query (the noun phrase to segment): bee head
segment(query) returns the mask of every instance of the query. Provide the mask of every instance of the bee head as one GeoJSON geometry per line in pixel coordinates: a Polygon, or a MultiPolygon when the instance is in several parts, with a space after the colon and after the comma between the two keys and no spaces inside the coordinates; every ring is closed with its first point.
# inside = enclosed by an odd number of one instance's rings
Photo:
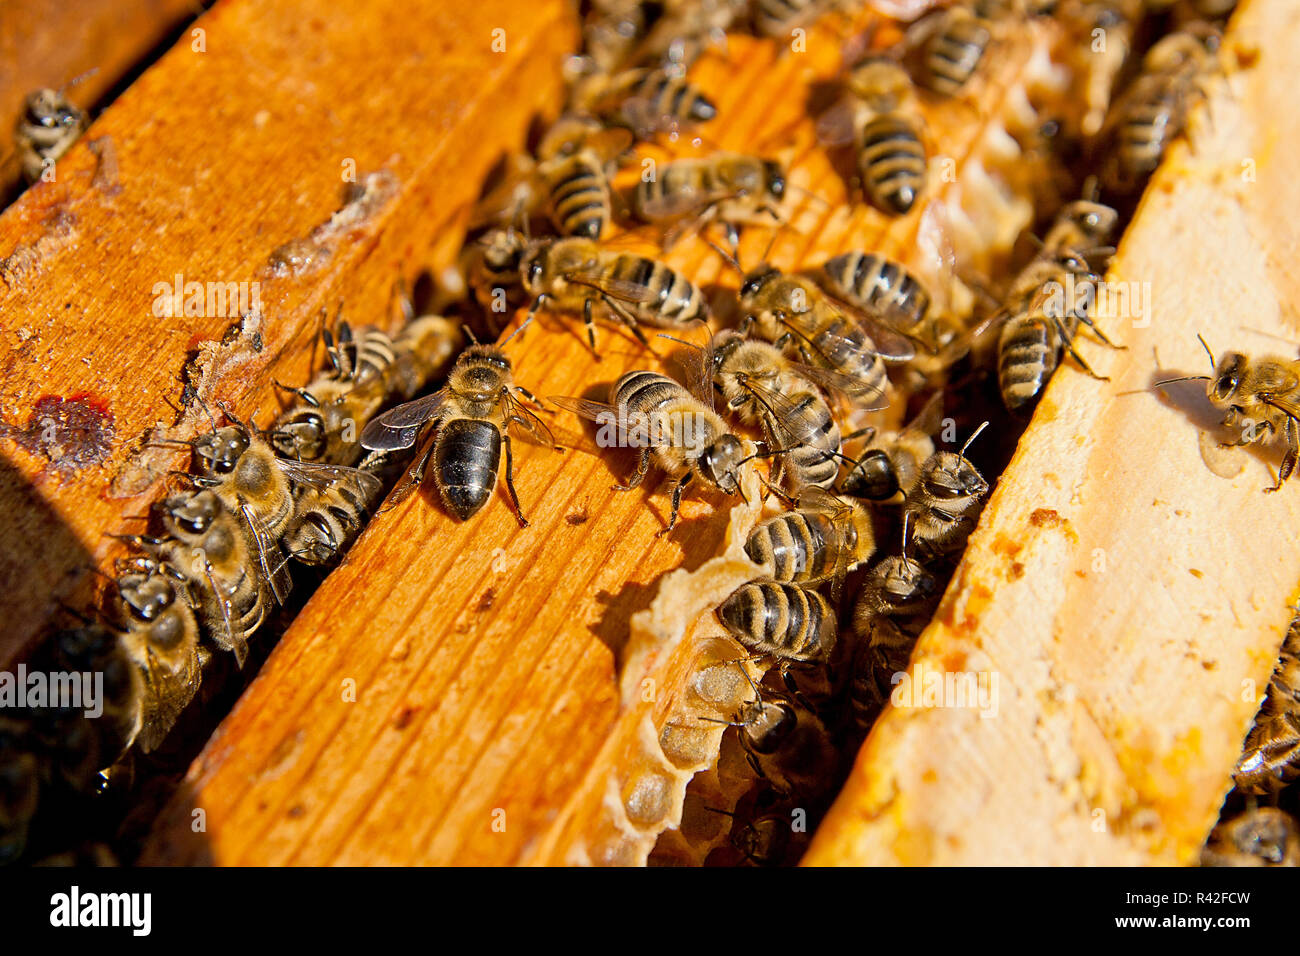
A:
{"type": "Polygon", "coordinates": [[[768,754],[775,752],[797,727],[797,716],[793,708],[787,703],[756,700],[742,706],[738,721],[745,728],[745,736],[751,749],[759,753],[768,754]]]}
{"type": "Polygon", "coordinates": [[[785,195],[786,183],[785,173],[780,164],[773,161],[764,161],[763,166],[765,174],[767,191],[775,198],[780,199],[785,195]]]}
{"type": "Polygon", "coordinates": [[[938,452],[935,457],[934,467],[928,469],[923,481],[927,493],[938,500],[952,500],[970,497],[982,497],[989,489],[988,483],[969,461],[961,454],[950,452],[938,452]]]}
{"type": "Polygon", "coordinates": [[[199,437],[193,445],[194,453],[204,474],[213,475],[228,475],[234,471],[240,458],[249,448],[251,439],[247,431],[239,426],[226,426],[199,437]]]}
{"type": "Polygon", "coordinates": [[[1080,200],[1070,204],[1062,213],[1061,218],[1071,223],[1093,244],[1102,244],[1111,236],[1118,222],[1118,214],[1115,209],[1100,203],[1084,200],[1080,200]]]}
{"type": "Polygon", "coordinates": [[[1220,406],[1228,406],[1239,388],[1246,370],[1247,360],[1242,353],[1230,352],[1223,355],[1218,363],[1209,386],[1209,399],[1220,406]]]}
{"type": "Polygon", "coordinates": [[[30,94],[26,101],[27,119],[30,124],[47,129],[72,128],[80,124],[82,114],[59,91],[52,89],[41,89],[30,94]]]}
{"type": "Polygon", "coordinates": [[[282,457],[300,460],[314,460],[320,457],[324,451],[326,428],[324,419],[320,413],[312,410],[303,412],[270,433],[269,438],[274,450],[282,457]]]}
{"type": "Polygon", "coordinates": [[[758,295],[767,283],[780,275],[779,271],[768,264],[763,264],[746,274],[743,278],[740,289],[740,295],[742,302],[752,299],[758,295]]]}
{"type": "Polygon", "coordinates": [[[885,560],[880,566],[878,586],[886,604],[901,611],[916,607],[934,596],[937,590],[937,579],[919,564],[900,556],[885,560]]]}
{"type": "Polygon", "coordinates": [[[119,592],[125,605],[135,619],[145,622],[152,622],[174,603],[176,593],[174,584],[164,576],[151,575],[145,578],[126,578],[119,581],[119,592]]]}
{"type": "Polygon", "coordinates": [[[208,491],[172,496],[164,500],[161,506],[167,521],[191,536],[201,536],[207,532],[221,512],[220,502],[212,492],[208,491]]]}
{"type": "Polygon", "coordinates": [[[740,490],[739,479],[739,466],[745,458],[744,448],[740,440],[732,434],[724,434],[706,448],[695,463],[698,472],[704,480],[731,495],[738,494],[740,490]]]}

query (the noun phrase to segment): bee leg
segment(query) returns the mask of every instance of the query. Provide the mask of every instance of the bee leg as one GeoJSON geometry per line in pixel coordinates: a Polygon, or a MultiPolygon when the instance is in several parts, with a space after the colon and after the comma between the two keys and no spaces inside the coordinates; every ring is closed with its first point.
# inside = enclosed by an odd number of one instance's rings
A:
{"type": "Polygon", "coordinates": [[[593,354],[598,361],[601,358],[596,348],[595,337],[595,326],[593,314],[593,309],[594,299],[590,297],[584,300],[583,311],[584,324],[586,329],[590,347],[593,354]]]}
{"type": "Polygon", "coordinates": [[[542,401],[535,396],[530,390],[518,385],[514,385],[514,389],[521,394],[536,406],[540,410],[549,411],[542,401]]]}
{"type": "Polygon", "coordinates": [[[639,327],[636,317],[618,302],[606,295],[602,294],[602,300],[613,312],[621,318],[642,345],[649,347],[649,342],[639,327]]]}
{"type": "Polygon", "coordinates": [[[746,751],[746,759],[750,766],[758,777],[762,779],[767,779],[767,776],[756,757],[753,753],[746,751]]]}
{"type": "Polygon", "coordinates": [[[621,491],[629,491],[639,486],[648,471],[651,453],[651,449],[647,447],[642,449],[638,469],[626,485],[615,485],[614,488],[621,491]]]}
{"type": "Polygon", "coordinates": [[[521,528],[526,527],[530,524],[523,516],[516,490],[513,483],[512,443],[507,430],[503,432],[502,436],[506,454],[506,463],[505,480],[508,491],[513,502],[517,519],[521,528]]]}
{"type": "Polygon", "coordinates": [[[1288,447],[1280,466],[1276,483],[1272,486],[1265,489],[1266,492],[1275,492],[1280,490],[1287,479],[1292,475],[1300,458],[1300,424],[1295,419],[1287,418],[1285,427],[1285,431],[1288,447]]]}
{"type": "Polygon", "coordinates": [[[1109,376],[1100,375],[1091,367],[1074,346],[1073,338],[1061,324],[1059,320],[1056,320],[1061,342],[1065,350],[1088,375],[1100,381],[1110,381],[1109,376]]]}
{"type": "Polygon", "coordinates": [[[737,328],[738,332],[742,337],[746,335],[757,318],[752,314],[748,314],[742,318],[737,328]]]}
{"type": "Polygon", "coordinates": [[[662,536],[672,531],[678,519],[681,498],[685,488],[693,478],[693,473],[688,472],[678,483],[673,490],[670,519],[667,527],[658,532],[656,536],[662,536]]]}
{"type": "Polygon", "coordinates": [[[1122,350],[1127,349],[1127,346],[1119,344],[1110,339],[1102,329],[1094,322],[1090,316],[1084,315],[1080,315],[1079,320],[1089,327],[1099,340],[1111,348],[1118,350],[1122,350]]]}

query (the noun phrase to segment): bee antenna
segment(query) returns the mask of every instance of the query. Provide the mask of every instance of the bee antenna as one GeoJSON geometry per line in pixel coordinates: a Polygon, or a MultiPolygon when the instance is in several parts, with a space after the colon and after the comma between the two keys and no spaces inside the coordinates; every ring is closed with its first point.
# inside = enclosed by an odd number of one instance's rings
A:
{"type": "Polygon", "coordinates": [[[467,324],[464,328],[464,331],[473,346],[480,344],[478,338],[467,324]]]}
{"type": "Polygon", "coordinates": [[[514,338],[519,335],[530,325],[534,318],[534,314],[529,314],[525,319],[506,339],[502,341],[498,347],[503,347],[507,344],[514,338]]]}
{"type": "Polygon", "coordinates": [[[911,563],[907,555],[910,538],[909,532],[912,514],[909,510],[904,510],[902,524],[902,545],[900,555],[905,567],[910,573],[912,570],[911,563]]]}
{"type": "Polygon", "coordinates": [[[1194,376],[1185,376],[1158,381],[1153,384],[1157,387],[1162,387],[1171,384],[1183,381],[1202,380],[1210,380],[1211,376],[1205,375],[1198,375],[1194,376]]]}
{"type": "Polygon", "coordinates": [[[737,815],[732,811],[725,810],[708,806],[703,807],[709,811],[736,819],[737,815]]]}
{"type": "Polygon", "coordinates": [[[960,450],[959,455],[959,459],[964,459],[966,451],[980,434],[984,430],[989,426],[990,422],[986,420],[974,430],[960,450]]]}
{"type": "Polygon", "coordinates": [[[200,394],[196,391],[194,395],[195,399],[203,410],[214,432],[217,428],[216,422],[210,408],[200,394]]]}
{"type": "Polygon", "coordinates": [[[1203,337],[1198,332],[1197,337],[1209,357],[1212,368],[1217,367],[1217,364],[1212,351],[1203,337]]]}
{"type": "Polygon", "coordinates": [[[59,94],[63,94],[69,89],[81,83],[93,76],[99,71],[99,67],[93,67],[66,82],[59,90],[59,94]]]}
{"type": "Polygon", "coordinates": [[[704,241],[729,265],[741,276],[745,274],[737,256],[719,246],[711,239],[704,235],[704,241]]]}

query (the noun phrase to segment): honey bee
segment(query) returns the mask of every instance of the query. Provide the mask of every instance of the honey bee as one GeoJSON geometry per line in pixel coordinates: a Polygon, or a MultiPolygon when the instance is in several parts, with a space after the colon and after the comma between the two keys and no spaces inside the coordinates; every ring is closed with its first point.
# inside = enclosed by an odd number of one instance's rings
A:
{"type": "Polygon", "coordinates": [[[61,90],[43,88],[30,93],[26,98],[23,113],[15,126],[15,140],[24,176],[29,184],[39,179],[46,168],[62,157],[89,126],[89,119],[86,113],[72,104],[61,90]]]}
{"type": "Polygon", "coordinates": [[[875,551],[874,525],[870,511],[862,505],[813,488],[800,495],[796,509],[776,515],[759,523],[750,533],[744,549],[754,562],[768,568],[773,581],[806,586],[840,578],[869,559],[875,551]]]}
{"type": "Polygon", "coordinates": [[[595,240],[601,238],[611,218],[611,189],[607,170],[610,163],[631,146],[631,137],[623,130],[608,130],[592,117],[563,116],[553,125],[539,147],[538,154],[541,161],[537,169],[546,195],[550,217],[561,234],[595,240]]]}
{"type": "Polygon", "coordinates": [[[750,764],[758,775],[769,781],[780,794],[814,800],[823,795],[833,783],[838,762],[838,756],[825,726],[813,712],[784,695],[769,695],[769,700],[758,699],[746,703],[733,723],[738,729],[740,742],[750,764]]]}
{"type": "Polygon", "coordinates": [[[707,303],[701,290],[681,274],[653,259],[625,252],[607,252],[588,239],[572,238],[538,241],[520,263],[524,287],[533,298],[529,317],[547,304],[561,311],[582,312],[591,348],[595,353],[594,306],[602,304],[631,330],[643,344],[648,344],[639,326],[643,324],[660,327],[684,327],[707,317],[707,303]]]}
{"type": "Polygon", "coordinates": [[[914,544],[918,553],[927,561],[962,549],[983,508],[983,500],[989,489],[989,484],[966,458],[965,454],[970,445],[987,426],[987,421],[974,431],[958,453],[939,451],[925,461],[915,484],[904,499],[904,512],[912,527],[914,544]]]}
{"type": "Polygon", "coordinates": [[[168,734],[182,711],[198,693],[207,652],[199,646],[199,632],[187,580],[175,568],[153,558],[142,555],[118,561],[116,585],[119,597],[118,603],[125,626],[122,638],[122,646],[143,677],[142,724],[137,743],[145,753],[154,750],[168,734]]]}
{"type": "Polygon", "coordinates": [[[601,72],[609,72],[624,66],[631,58],[650,23],[645,4],[638,0],[601,0],[592,3],[583,26],[583,50],[601,72]]]}
{"type": "Polygon", "coordinates": [[[729,596],[715,611],[725,628],[738,642],[759,654],[770,655],[783,661],[823,663],[829,659],[837,637],[837,619],[834,607],[821,594],[796,585],[769,581],[745,584],[729,596]]]}
{"type": "Polygon", "coordinates": [[[1244,752],[1234,771],[1234,783],[1243,792],[1262,794],[1279,790],[1300,775],[1300,622],[1293,622],[1288,632],[1263,705],[1245,744],[1244,752]]]}
{"type": "Polygon", "coordinates": [[[593,71],[577,79],[572,89],[572,99],[576,112],[594,115],[611,125],[627,128],[642,139],[664,132],[676,133],[679,129],[712,120],[716,115],[716,107],[702,92],[673,69],[639,67],[612,74],[593,71]]]}
{"type": "Polygon", "coordinates": [[[866,197],[885,214],[902,215],[910,211],[925,189],[928,157],[911,79],[901,65],[887,57],[872,57],[855,66],[845,85],[859,107],[855,121],[857,165],[866,197]]]}
{"type": "Polygon", "coordinates": [[[773,344],[747,339],[733,331],[721,333],[706,352],[705,359],[714,384],[727,400],[727,407],[738,413],[744,422],[761,424],[768,444],[782,453],[776,469],[796,491],[806,487],[826,487],[833,483],[837,475],[841,435],[829,406],[812,382],[819,381],[832,388],[836,373],[804,366],[787,359],[773,344]]]}
{"type": "Polygon", "coordinates": [[[345,552],[364,525],[366,514],[375,503],[383,487],[382,479],[360,469],[341,476],[327,485],[303,487],[297,493],[293,518],[282,540],[283,549],[291,557],[310,567],[328,564],[345,552]]]}
{"type": "Polygon", "coordinates": [[[718,152],[707,157],[678,159],[662,165],[653,179],[639,181],[633,194],[633,209],[640,218],[649,223],[666,223],[686,220],[695,225],[716,221],[723,223],[734,246],[736,241],[735,224],[753,220],[760,216],[767,216],[779,222],[782,218],[778,207],[785,194],[786,186],[785,172],[779,163],[733,152],[718,152]]]}
{"type": "MultiPolygon", "coordinates": [[[[400,301],[404,321],[394,338],[394,359],[386,371],[384,400],[410,400],[446,372],[453,358],[461,349],[464,339],[461,323],[454,319],[435,314],[415,315],[409,295],[403,294],[400,301]]],[[[518,281],[517,267],[514,276],[518,281]]]]}
{"type": "Polygon", "coordinates": [[[953,97],[962,92],[978,70],[993,39],[993,32],[990,21],[970,6],[957,5],[919,24],[919,33],[914,40],[919,56],[918,82],[927,89],[942,96],[953,97]]]}
{"type": "Polygon", "coordinates": [[[1120,348],[1100,330],[1090,315],[1092,300],[1087,290],[1095,288],[1101,278],[1084,256],[1071,250],[1065,249],[1038,256],[1016,277],[1009,296],[1009,305],[1003,310],[998,343],[998,372],[1000,389],[1004,404],[1012,413],[1024,410],[1042,394],[1064,351],[1089,375],[1099,380],[1108,380],[1094,370],[1076,348],[1075,337],[1080,323],[1087,325],[1102,342],[1113,348],[1120,348]]]}
{"type": "Polygon", "coordinates": [[[522,233],[511,227],[500,227],[489,230],[467,249],[467,268],[470,285],[480,306],[502,312],[511,300],[511,293],[522,288],[520,264],[528,248],[528,242],[522,233]]]}
{"type": "Polygon", "coordinates": [[[271,609],[272,589],[262,561],[251,554],[252,542],[213,490],[200,490],[167,497],[158,506],[167,537],[129,537],[124,539],[141,547],[152,557],[181,573],[190,586],[190,592],[195,598],[197,615],[205,634],[221,649],[232,652],[241,668],[247,657],[247,641],[264,623],[271,609]]]}
{"type": "Polygon", "coordinates": [[[662,15],[651,27],[639,51],[639,56],[646,62],[662,61],[671,64],[674,69],[682,71],[690,67],[709,46],[726,51],[726,33],[745,13],[750,0],[669,0],[664,3],[662,15]]]}
{"type": "Polygon", "coordinates": [[[664,374],[636,369],[621,376],[612,386],[609,404],[554,395],[551,402],[606,427],[617,426],[617,445],[641,449],[638,469],[625,485],[617,485],[618,490],[630,491],[641,484],[652,463],[677,481],[673,491],[669,524],[659,534],[670,532],[677,522],[683,491],[695,479],[728,495],[742,494],[740,468],[748,459],[744,443],[727,429],[725,422],[706,401],[664,374]]]}
{"type": "Polygon", "coordinates": [[[1214,368],[1213,375],[1184,376],[1155,383],[1160,386],[1180,381],[1207,380],[1207,396],[1214,408],[1226,410],[1222,423],[1226,427],[1242,427],[1242,438],[1235,442],[1225,444],[1221,447],[1238,447],[1273,439],[1280,432],[1288,446],[1280,466],[1276,483],[1264,490],[1278,492],[1293,472],[1300,457],[1300,361],[1274,357],[1253,360],[1239,352],[1226,352],[1217,363],[1208,345],[1202,337],[1201,342],[1214,368]]]}
{"type": "Polygon", "coordinates": [[[1109,156],[1103,167],[1107,185],[1120,192],[1131,191],[1156,169],[1168,145],[1183,134],[1193,103],[1205,96],[1204,78],[1218,69],[1217,55],[1222,36],[1218,29],[1207,23],[1191,23],[1157,41],[1144,56],[1141,71],[1116,102],[1102,132],[1103,139],[1109,144],[1109,156]]]}
{"type": "Polygon", "coordinates": [[[740,302],[745,314],[738,331],[743,335],[751,331],[758,337],[798,356],[804,364],[835,372],[836,389],[855,399],[881,398],[886,394],[887,378],[885,359],[906,361],[916,354],[908,340],[864,316],[863,324],[871,330],[869,335],[850,315],[850,310],[838,308],[813,281],[782,273],[767,263],[744,275],[740,290],[740,302]]]}
{"type": "Polygon", "coordinates": [[[854,251],[835,256],[823,265],[822,272],[832,295],[850,303],[866,313],[893,324],[907,335],[922,325],[931,310],[931,296],[921,281],[902,265],[879,254],[854,251]]]}
{"type": "Polygon", "coordinates": [[[942,393],[937,393],[926,404],[913,420],[897,432],[876,433],[874,429],[866,429],[867,445],[847,471],[840,483],[840,491],[845,494],[874,501],[887,501],[901,492],[905,495],[914,487],[922,465],[934,452],[933,434],[939,429],[942,411],[942,393]]]}
{"type": "Polygon", "coordinates": [[[558,447],[546,425],[517,399],[517,393],[536,403],[532,394],[512,381],[512,364],[500,346],[474,344],[461,353],[443,390],[398,406],[369,422],[361,436],[361,445],[375,451],[396,451],[423,443],[414,463],[394,494],[394,503],[404,500],[422,481],[430,459],[434,462],[434,482],[447,509],[459,520],[468,520],[484,506],[497,485],[503,443],[506,455],[505,481],[520,527],[527,527],[513,483],[512,430],[516,429],[547,448],[558,447]]]}
{"type": "Polygon", "coordinates": [[[1300,867],[1300,825],[1287,813],[1275,807],[1259,807],[1247,811],[1216,826],[1202,852],[1201,865],[1215,867],[1238,866],[1263,867],[1300,867]]]}
{"type": "Polygon", "coordinates": [[[807,843],[807,837],[793,830],[791,815],[787,813],[773,812],[758,817],[745,823],[732,833],[732,844],[743,856],[747,862],[759,867],[776,866],[800,855],[800,848],[807,843]]]}
{"type": "Polygon", "coordinates": [[[905,552],[882,559],[868,573],[854,607],[853,628],[858,640],[851,668],[848,697],[849,715],[858,732],[865,734],[890,698],[893,675],[906,669],[917,638],[934,611],[939,595],[939,580],[917,562],[909,559],[905,552]]]}

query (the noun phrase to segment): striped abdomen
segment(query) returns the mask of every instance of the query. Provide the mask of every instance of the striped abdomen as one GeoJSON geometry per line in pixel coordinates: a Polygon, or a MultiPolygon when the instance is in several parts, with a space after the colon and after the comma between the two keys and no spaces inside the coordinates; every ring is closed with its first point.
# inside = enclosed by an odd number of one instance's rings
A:
{"type": "Polygon", "coordinates": [[[344,346],[348,365],[344,372],[343,377],[350,380],[354,387],[363,385],[375,380],[381,380],[394,360],[396,353],[392,338],[385,332],[377,328],[365,327],[344,346]]]}
{"type": "Polygon", "coordinates": [[[899,263],[874,253],[850,252],[835,257],[826,262],[823,268],[835,293],[845,300],[875,316],[895,317],[904,321],[909,327],[920,323],[928,312],[931,301],[930,296],[918,279],[899,263]]]}
{"type": "Polygon", "coordinates": [[[1059,362],[1061,344],[1053,322],[1042,316],[1036,317],[1023,313],[1008,318],[1001,330],[999,339],[998,362],[999,385],[1004,402],[1009,411],[1017,411],[1037,399],[1059,362]]]}
{"type": "Polygon", "coordinates": [[[782,458],[795,488],[808,486],[831,487],[838,474],[838,462],[836,456],[840,449],[841,435],[826,401],[815,391],[803,391],[787,396],[793,408],[778,421],[772,421],[770,428],[778,438],[781,447],[789,450],[782,458]]]}
{"type": "Polygon", "coordinates": [[[433,454],[435,482],[446,506],[459,520],[467,520],[485,505],[496,486],[502,447],[501,433],[494,423],[481,419],[459,418],[444,422],[440,427],[433,454]]]}
{"type": "Polygon", "coordinates": [[[883,394],[887,385],[887,370],[884,362],[875,349],[875,344],[856,322],[837,312],[811,337],[811,343],[821,364],[858,380],[870,386],[874,394],[883,394]]]}
{"type": "Polygon", "coordinates": [[[837,623],[834,607],[818,593],[791,584],[761,582],[746,585],[729,596],[717,610],[718,617],[726,628],[740,643],[756,652],[790,660],[824,662],[828,659],[837,635],[837,623]]]}
{"type": "Polygon", "coordinates": [[[778,515],[763,521],[750,532],[744,550],[755,563],[771,566],[773,580],[783,583],[813,584],[837,576],[852,558],[857,531],[851,523],[837,522],[830,514],[820,512],[797,510],[778,515]]]}
{"type": "Polygon", "coordinates": [[[1135,93],[1116,135],[1116,151],[1121,173],[1127,183],[1136,181],[1152,173],[1158,165],[1168,144],[1181,133],[1183,124],[1181,104],[1183,93],[1178,85],[1164,77],[1152,77],[1141,79],[1143,93],[1135,93]]]}
{"type": "Polygon", "coordinates": [[[599,240],[611,216],[609,184],[602,163],[591,150],[583,150],[547,166],[546,176],[550,215],[561,234],[599,240]]]}
{"type": "Polygon", "coordinates": [[[823,0],[757,0],[754,4],[753,16],[755,28],[760,35],[770,37],[782,36],[795,27],[808,23],[828,5],[823,0]]]}
{"type": "Polygon", "coordinates": [[[978,18],[957,15],[950,17],[944,28],[934,35],[925,46],[921,81],[927,88],[942,95],[952,96],[957,94],[973,76],[980,64],[991,40],[991,32],[978,18]]]}
{"type": "Polygon", "coordinates": [[[897,114],[884,114],[870,120],[862,127],[858,157],[859,171],[867,197],[880,209],[888,213],[900,215],[909,211],[924,188],[926,168],[926,149],[916,128],[907,118],[897,114]]]}
{"type": "Polygon", "coordinates": [[[292,557],[305,564],[316,566],[328,563],[347,549],[363,525],[365,513],[373,502],[362,486],[356,480],[347,477],[338,479],[335,485],[324,490],[308,489],[297,500],[295,520],[283,540],[284,550],[292,557]]]}
{"type": "Polygon", "coordinates": [[[682,275],[664,264],[643,256],[623,253],[615,256],[609,267],[607,275],[611,279],[647,289],[650,294],[647,301],[633,302],[621,301],[622,305],[640,321],[657,326],[674,326],[706,318],[707,302],[700,289],[682,275]]]}
{"type": "Polygon", "coordinates": [[[636,128],[662,128],[666,125],[705,122],[716,117],[716,108],[699,89],[682,77],[674,75],[664,70],[644,71],[629,88],[629,96],[623,107],[624,119],[636,128]]]}
{"type": "Polygon", "coordinates": [[[729,197],[735,192],[717,173],[716,165],[706,161],[680,160],[663,165],[654,179],[639,181],[634,193],[634,205],[638,216],[649,222],[673,219],[709,204],[729,197]]]}

